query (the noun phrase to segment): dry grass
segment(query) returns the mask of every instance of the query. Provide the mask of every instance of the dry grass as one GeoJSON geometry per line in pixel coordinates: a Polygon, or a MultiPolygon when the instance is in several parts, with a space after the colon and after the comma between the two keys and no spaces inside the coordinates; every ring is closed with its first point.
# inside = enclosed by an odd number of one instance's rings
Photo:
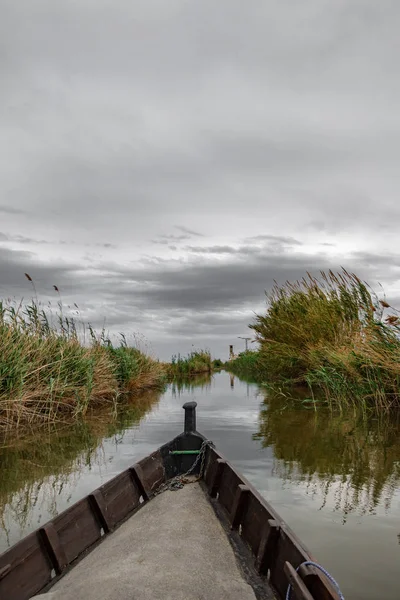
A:
{"type": "Polygon", "coordinates": [[[400,405],[400,330],[398,316],[385,300],[379,300],[375,293],[353,273],[343,270],[339,273],[322,273],[319,279],[310,275],[294,283],[287,282],[284,286],[276,285],[267,296],[269,305],[266,315],[257,315],[255,323],[250,326],[255,332],[259,347],[258,365],[262,365],[261,378],[269,381],[297,383],[308,385],[311,389],[320,388],[331,402],[342,405],[363,403],[364,407],[371,406],[386,410],[400,405]],[[384,315],[386,309],[391,309],[391,315],[384,315]]]}
{"type": "Polygon", "coordinates": [[[63,316],[62,310],[56,315],[56,323],[34,300],[29,306],[16,306],[9,303],[0,302],[0,429],[24,427],[34,427],[63,419],[85,414],[89,407],[117,403],[124,394],[137,393],[149,388],[163,386],[166,376],[163,366],[136,348],[128,347],[123,337],[119,347],[114,347],[103,331],[98,336],[89,325],[90,343],[83,345],[77,332],[77,326],[73,318],[63,316]]]}

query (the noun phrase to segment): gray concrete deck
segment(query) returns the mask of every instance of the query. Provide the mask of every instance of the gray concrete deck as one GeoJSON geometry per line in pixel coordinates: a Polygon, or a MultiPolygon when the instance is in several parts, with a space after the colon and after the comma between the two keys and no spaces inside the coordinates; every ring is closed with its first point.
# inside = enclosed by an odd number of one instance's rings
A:
{"type": "Polygon", "coordinates": [[[251,586],[245,582],[226,534],[198,483],[193,483],[178,491],[167,491],[156,497],[106,539],[65,576],[46,594],[38,595],[34,599],[53,600],[250,600],[255,600],[255,595],[251,586]]]}

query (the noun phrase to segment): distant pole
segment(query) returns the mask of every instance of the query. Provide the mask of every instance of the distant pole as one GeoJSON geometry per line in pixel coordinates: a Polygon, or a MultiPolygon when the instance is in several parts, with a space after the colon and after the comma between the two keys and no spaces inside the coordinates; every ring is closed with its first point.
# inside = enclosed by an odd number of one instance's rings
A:
{"type": "Polygon", "coordinates": [[[248,348],[248,341],[252,340],[251,339],[251,337],[246,337],[238,336],[238,339],[244,339],[245,341],[245,349],[247,352],[248,348]]]}
{"type": "Polygon", "coordinates": [[[229,358],[232,359],[233,359],[234,354],[233,345],[229,345],[229,358]]]}

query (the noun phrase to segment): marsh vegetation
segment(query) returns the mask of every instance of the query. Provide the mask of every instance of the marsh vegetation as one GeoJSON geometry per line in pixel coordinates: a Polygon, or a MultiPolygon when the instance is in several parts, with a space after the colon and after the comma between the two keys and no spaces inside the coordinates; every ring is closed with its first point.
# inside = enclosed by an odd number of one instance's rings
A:
{"type": "Polygon", "coordinates": [[[398,312],[354,274],[343,270],[339,274],[322,272],[319,279],[309,275],[300,281],[275,287],[267,295],[268,306],[265,314],[258,315],[250,326],[258,343],[258,352],[245,352],[227,366],[236,373],[251,373],[256,380],[275,384],[279,387],[302,385],[307,387],[312,398],[323,396],[331,405],[345,407],[350,405],[367,409],[389,410],[400,405],[400,324],[398,312]]]}

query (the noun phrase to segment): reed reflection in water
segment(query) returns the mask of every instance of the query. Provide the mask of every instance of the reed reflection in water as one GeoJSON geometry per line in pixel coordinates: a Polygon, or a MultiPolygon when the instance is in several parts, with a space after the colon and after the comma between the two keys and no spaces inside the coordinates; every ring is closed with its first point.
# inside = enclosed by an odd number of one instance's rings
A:
{"type": "Polygon", "coordinates": [[[82,487],[82,474],[87,471],[87,478],[95,465],[97,472],[106,466],[107,456],[105,444],[120,444],[127,429],[139,424],[144,415],[158,403],[162,393],[147,391],[138,398],[126,401],[118,407],[118,413],[111,408],[89,414],[79,423],[55,425],[48,431],[41,430],[37,436],[32,435],[16,440],[11,437],[3,438],[0,449],[0,464],[1,468],[0,487],[0,552],[29,532],[38,527],[40,523],[54,517],[62,510],[71,504],[74,493],[78,485],[82,487]]]}
{"type": "Polygon", "coordinates": [[[118,416],[108,411],[88,417],[78,425],[60,428],[21,440],[5,440],[0,451],[1,470],[0,487],[0,552],[108,480],[182,431],[184,401],[198,401],[198,428],[269,501],[313,554],[339,581],[345,596],[354,600],[398,600],[400,593],[398,578],[400,559],[398,539],[400,516],[400,429],[397,417],[387,415],[378,420],[355,412],[333,414],[320,405],[316,411],[303,395],[289,400],[249,381],[243,381],[222,371],[211,378],[206,375],[190,381],[174,381],[162,395],[142,396],[143,407],[138,411],[137,402],[120,408],[118,416]]]}
{"type": "Polygon", "coordinates": [[[350,512],[376,514],[377,507],[382,504],[387,511],[400,482],[400,420],[398,415],[368,416],[361,412],[335,413],[324,407],[308,408],[298,399],[285,399],[268,391],[265,396],[265,405],[260,414],[259,432],[253,438],[261,441],[263,447],[274,447],[274,473],[285,481],[306,483],[310,494],[321,498],[320,509],[324,507],[330,494],[334,495],[334,510],[340,512],[344,524],[350,512]]]}

